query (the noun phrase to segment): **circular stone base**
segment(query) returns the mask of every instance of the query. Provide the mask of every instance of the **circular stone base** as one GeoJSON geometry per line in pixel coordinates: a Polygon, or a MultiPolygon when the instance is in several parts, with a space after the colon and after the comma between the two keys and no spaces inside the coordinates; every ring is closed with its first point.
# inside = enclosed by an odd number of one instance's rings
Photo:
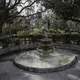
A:
{"type": "Polygon", "coordinates": [[[69,68],[74,64],[76,63],[77,59],[76,55],[70,54],[64,54],[65,52],[67,53],[67,51],[62,51],[62,52],[63,54],[59,53],[61,52],[60,50],[60,52],[56,51],[53,53],[51,53],[47,56],[45,58],[44,54],[43,57],[40,56],[37,50],[30,50],[32,51],[28,51],[26,52],[21,54],[20,56],[16,57],[15,61],[14,59],[14,64],[20,68],[21,68],[28,71],[35,72],[48,72],[59,71],[69,68]]]}

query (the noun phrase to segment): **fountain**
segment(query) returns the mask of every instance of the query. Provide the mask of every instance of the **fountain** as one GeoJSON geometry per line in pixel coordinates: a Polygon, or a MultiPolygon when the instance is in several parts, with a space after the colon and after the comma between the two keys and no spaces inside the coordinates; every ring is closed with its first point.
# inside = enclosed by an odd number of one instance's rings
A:
{"type": "Polygon", "coordinates": [[[49,39],[47,34],[45,31],[45,37],[44,39],[40,39],[40,43],[38,47],[36,47],[38,48],[34,50],[30,50],[25,52],[21,54],[17,57],[15,58],[14,62],[18,67],[28,71],[37,72],[50,72],[63,70],[69,68],[74,64],[75,64],[77,59],[76,55],[73,54],[73,52],[65,49],[56,49],[53,45],[52,39],[49,39]]]}
{"type": "Polygon", "coordinates": [[[52,45],[53,44],[48,44],[51,43],[50,40],[41,40],[41,44],[37,49],[33,50],[26,51],[26,52],[21,54],[20,56],[16,57],[15,61],[14,62],[17,66],[26,70],[36,72],[47,72],[58,71],[63,70],[70,67],[74,64],[76,60],[76,56],[70,52],[66,50],[59,49],[55,49],[52,45]]]}

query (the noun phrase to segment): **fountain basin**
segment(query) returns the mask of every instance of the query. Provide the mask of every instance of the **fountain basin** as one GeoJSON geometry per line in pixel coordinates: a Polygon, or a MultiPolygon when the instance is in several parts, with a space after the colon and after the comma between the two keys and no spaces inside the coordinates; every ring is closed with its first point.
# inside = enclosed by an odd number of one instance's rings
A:
{"type": "Polygon", "coordinates": [[[27,51],[21,54],[17,57],[15,58],[14,63],[16,66],[22,69],[33,72],[40,72],[38,73],[43,72],[50,72],[59,71],[67,69],[71,67],[75,64],[77,60],[77,56],[75,54],[74,55],[72,51],[63,49],[57,49],[57,51],[56,49],[54,53],[51,53],[47,56],[46,57],[44,56],[41,57],[40,54],[42,54],[37,51],[38,50],[33,50],[27,51]]]}

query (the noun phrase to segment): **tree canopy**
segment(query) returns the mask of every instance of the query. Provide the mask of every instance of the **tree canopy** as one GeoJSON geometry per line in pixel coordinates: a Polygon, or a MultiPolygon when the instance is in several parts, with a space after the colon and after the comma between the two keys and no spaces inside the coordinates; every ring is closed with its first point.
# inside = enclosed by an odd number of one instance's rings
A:
{"type": "Polygon", "coordinates": [[[44,0],[43,3],[43,4],[47,9],[51,9],[56,12],[54,13],[59,17],[65,20],[70,20],[80,22],[79,18],[80,16],[80,9],[79,11],[80,7],[80,0],[44,0]]]}
{"type": "Polygon", "coordinates": [[[38,1],[39,0],[0,0],[0,24],[3,24],[5,22],[10,22],[12,20],[18,15],[25,9],[27,9],[33,5],[34,3],[38,1]],[[20,10],[18,12],[18,8],[19,6],[20,10]],[[25,4],[26,4],[26,5],[25,6],[25,4]]]}
{"type": "Polygon", "coordinates": [[[43,6],[47,9],[53,9],[51,10],[55,11],[55,14],[61,18],[65,20],[71,20],[80,22],[80,20],[76,18],[79,18],[80,16],[80,10],[79,12],[80,6],[80,0],[0,0],[0,23],[3,24],[5,22],[9,22],[10,21],[18,15],[25,9],[29,9],[32,5],[40,1],[43,3],[41,3],[42,5],[43,6]],[[20,8],[19,12],[18,9],[18,8],[20,8]]]}

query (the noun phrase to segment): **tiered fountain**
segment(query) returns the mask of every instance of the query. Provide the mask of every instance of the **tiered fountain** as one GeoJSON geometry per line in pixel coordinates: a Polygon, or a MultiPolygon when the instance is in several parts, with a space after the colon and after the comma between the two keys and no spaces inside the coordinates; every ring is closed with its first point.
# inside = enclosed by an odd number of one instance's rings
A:
{"type": "Polygon", "coordinates": [[[15,64],[20,68],[24,69],[28,71],[37,72],[50,72],[63,70],[71,67],[76,61],[76,55],[72,54],[72,52],[68,50],[62,49],[58,49],[54,48],[52,40],[48,38],[47,34],[46,36],[47,33],[44,34],[46,35],[45,38],[40,40],[40,45],[36,48],[38,49],[32,50],[30,50],[23,53],[19,56],[17,57],[16,58],[14,61],[15,64]]]}

